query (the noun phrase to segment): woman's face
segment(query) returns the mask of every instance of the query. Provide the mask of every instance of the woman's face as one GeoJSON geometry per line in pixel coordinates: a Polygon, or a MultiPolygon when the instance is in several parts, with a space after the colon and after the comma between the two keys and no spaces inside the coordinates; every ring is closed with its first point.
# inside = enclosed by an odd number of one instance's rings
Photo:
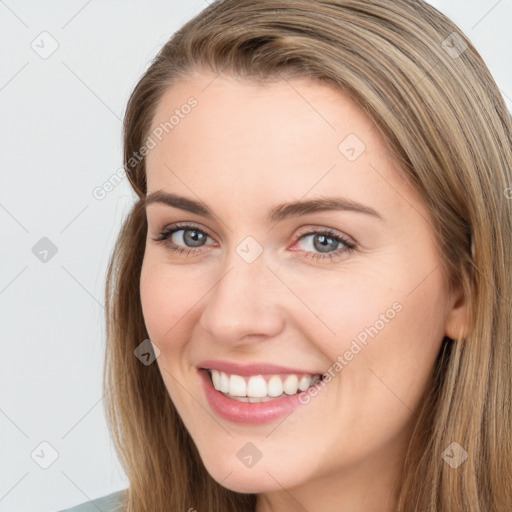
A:
{"type": "Polygon", "coordinates": [[[458,295],[448,293],[435,246],[431,216],[419,195],[411,188],[375,125],[347,96],[332,87],[307,79],[282,80],[264,86],[230,77],[196,72],[191,78],[169,88],[158,107],[151,129],[147,165],[148,197],[158,191],[161,195],[146,205],[148,229],[140,286],[143,311],[149,337],[160,351],[156,361],[168,391],[210,474],[225,487],[240,492],[259,493],[295,489],[294,496],[303,505],[313,489],[332,488],[333,481],[347,483],[340,491],[349,499],[347,488],[368,491],[367,504],[383,507],[382,498],[394,479],[443,336],[457,337],[464,310],[458,295]],[[165,241],[154,241],[167,228],[175,229],[165,241]],[[253,399],[235,399],[248,391],[253,399]],[[207,369],[214,370],[215,389],[207,369]],[[165,202],[165,193],[177,196],[165,202]]]}

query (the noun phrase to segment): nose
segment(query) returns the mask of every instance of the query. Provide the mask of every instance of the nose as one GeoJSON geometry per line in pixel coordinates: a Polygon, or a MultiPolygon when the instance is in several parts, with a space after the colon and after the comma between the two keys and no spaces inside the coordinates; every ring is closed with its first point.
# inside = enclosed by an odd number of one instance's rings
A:
{"type": "Polygon", "coordinates": [[[246,345],[250,341],[257,341],[278,336],[285,324],[284,313],[280,299],[283,295],[284,285],[268,267],[262,253],[255,261],[248,263],[233,250],[231,257],[227,258],[210,292],[204,297],[205,305],[199,321],[201,327],[208,333],[211,340],[217,343],[228,346],[246,345]]]}

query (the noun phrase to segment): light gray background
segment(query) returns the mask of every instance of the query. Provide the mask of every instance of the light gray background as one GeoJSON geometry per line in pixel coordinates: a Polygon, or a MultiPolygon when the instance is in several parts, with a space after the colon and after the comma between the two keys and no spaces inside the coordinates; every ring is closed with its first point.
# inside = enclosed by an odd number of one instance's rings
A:
{"type": "MultiPolygon", "coordinates": [[[[1,370],[0,437],[1,441],[0,512],[51,512],[127,487],[128,483],[114,452],[104,420],[101,381],[104,345],[103,291],[107,261],[119,228],[134,199],[125,179],[100,201],[92,193],[122,167],[121,121],[129,94],[157,51],[177,28],[207,5],[205,0],[132,2],[88,0],[42,2],[0,0],[0,38],[2,53],[0,72],[0,157],[1,183],[0,192],[1,252],[0,279],[1,370]],[[48,253],[44,263],[31,250],[45,236],[57,247],[57,254],[48,253]],[[59,46],[49,58],[45,55],[57,42],[59,46]],[[52,464],[53,449],[57,458],[52,464]]],[[[482,54],[512,111],[512,0],[437,0],[430,2],[456,22],[482,54]]]]}

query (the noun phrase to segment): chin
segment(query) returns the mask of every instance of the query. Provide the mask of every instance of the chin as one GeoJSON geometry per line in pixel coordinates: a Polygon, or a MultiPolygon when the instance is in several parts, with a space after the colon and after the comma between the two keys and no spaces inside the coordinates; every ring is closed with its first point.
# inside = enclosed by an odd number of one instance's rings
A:
{"type": "Polygon", "coordinates": [[[226,488],[230,490],[238,493],[249,494],[256,494],[264,492],[268,492],[273,490],[277,490],[277,487],[274,489],[269,488],[269,486],[262,482],[257,480],[251,477],[241,478],[231,475],[223,481],[216,481],[221,485],[226,488]]]}
{"type": "Polygon", "coordinates": [[[249,494],[253,494],[276,491],[282,489],[282,486],[277,483],[270,475],[266,473],[257,475],[252,473],[250,469],[238,472],[234,471],[226,477],[227,473],[222,475],[211,475],[220,485],[234,492],[249,494]]]}
{"type": "Polygon", "coordinates": [[[219,460],[209,464],[205,464],[205,468],[213,479],[222,486],[234,492],[250,494],[278,491],[284,488],[291,488],[297,485],[300,485],[306,481],[308,477],[302,474],[302,478],[290,472],[291,468],[287,465],[283,465],[282,461],[276,461],[273,465],[270,460],[265,464],[261,460],[252,467],[246,467],[237,460],[235,464],[219,464],[219,460]]]}

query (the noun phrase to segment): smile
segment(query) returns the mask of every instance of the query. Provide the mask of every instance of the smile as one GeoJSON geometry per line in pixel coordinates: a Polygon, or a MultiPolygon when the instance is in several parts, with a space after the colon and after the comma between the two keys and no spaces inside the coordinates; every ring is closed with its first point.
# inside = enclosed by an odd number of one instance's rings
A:
{"type": "Polygon", "coordinates": [[[297,374],[284,374],[264,375],[242,376],[213,369],[207,369],[214,388],[223,393],[231,399],[251,403],[257,403],[266,402],[297,394],[297,393],[308,389],[321,379],[321,375],[297,374]]]}
{"type": "MultiPolygon", "coordinates": [[[[256,425],[268,423],[278,420],[304,405],[300,398],[302,394],[307,393],[309,389],[323,384],[322,374],[303,370],[288,368],[272,364],[240,365],[235,363],[216,361],[203,361],[197,368],[204,394],[212,412],[217,416],[223,419],[237,424],[250,425],[256,425]]],[[[318,400],[315,400],[315,407],[319,406],[318,400]]],[[[327,400],[327,393],[322,394],[327,400]]]]}

